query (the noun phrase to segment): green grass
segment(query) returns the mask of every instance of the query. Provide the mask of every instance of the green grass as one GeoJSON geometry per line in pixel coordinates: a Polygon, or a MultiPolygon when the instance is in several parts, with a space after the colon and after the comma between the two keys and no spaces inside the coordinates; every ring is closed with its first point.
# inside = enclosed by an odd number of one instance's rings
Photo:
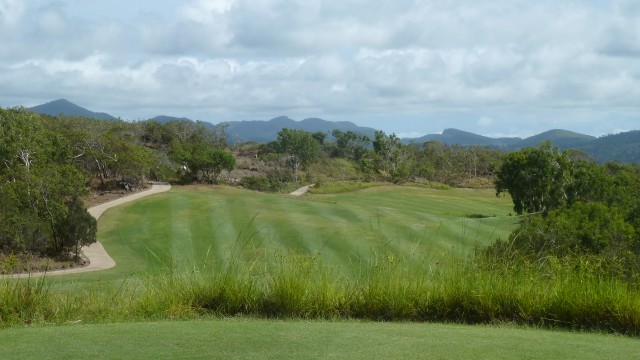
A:
{"type": "Polygon", "coordinates": [[[63,324],[70,321],[89,323],[177,319],[188,320],[211,316],[234,316],[238,315],[267,318],[312,320],[359,319],[377,321],[450,322],[473,324],[518,324],[549,328],[608,332],[640,336],[640,292],[637,286],[589,271],[558,263],[551,271],[542,271],[537,266],[499,267],[491,268],[467,262],[441,269],[411,266],[390,254],[377,260],[358,274],[347,275],[324,265],[318,258],[302,256],[283,256],[269,266],[249,267],[231,261],[223,271],[207,271],[156,275],[118,288],[94,290],[90,287],[78,287],[61,290],[42,280],[30,283],[11,281],[0,282],[0,328],[28,324],[63,324]]]}
{"type": "Polygon", "coordinates": [[[114,269],[51,279],[56,282],[107,283],[118,285],[125,279],[139,278],[163,272],[190,272],[206,268],[221,269],[232,259],[247,266],[260,266],[272,262],[275,256],[293,254],[319,257],[325,265],[353,275],[374,259],[389,253],[420,266],[426,263],[437,266],[455,259],[466,257],[477,246],[487,245],[499,237],[506,238],[518,219],[510,216],[511,204],[507,198],[496,198],[493,191],[477,190],[439,190],[392,186],[382,186],[349,193],[304,196],[300,198],[241,190],[228,187],[181,187],[107,211],[100,220],[98,238],[118,264],[114,269]],[[469,214],[489,214],[490,218],[470,219],[469,214]]]}
{"type": "Polygon", "coordinates": [[[620,333],[636,336],[640,333],[640,299],[638,287],[568,263],[546,268],[533,264],[485,266],[466,257],[471,250],[513,226],[514,217],[500,215],[508,205],[488,191],[468,190],[433,190],[388,186],[367,189],[359,192],[297,198],[256,193],[224,187],[208,188],[198,187],[182,188],[117,208],[105,214],[100,223],[100,238],[119,265],[106,271],[29,282],[8,280],[0,283],[0,327],[27,324],[60,324],[77,319],[87,323],[173,319],[194,319],[209,315],[310,319],[365,319],[369,320],[500,324],[507,323],[620,333]]]}
{"type": "Polygon", "coordinates": [[[56,359],[79,358],[105,359],[142,358],[167,359],[436,359],[631,359],[640,357],[640,342],[636,339],[605,335],[542,331],[505,327],[472,326],[404,323],[268,321],[264,320],[229,319],[203,321],[136,323],[17,328],[0,331],[0,359],[56,359]]]}

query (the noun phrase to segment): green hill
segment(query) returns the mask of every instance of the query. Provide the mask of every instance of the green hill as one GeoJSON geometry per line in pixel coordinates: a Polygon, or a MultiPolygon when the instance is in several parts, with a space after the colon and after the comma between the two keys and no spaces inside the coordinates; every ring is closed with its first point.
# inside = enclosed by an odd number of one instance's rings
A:
{"type": "Polygon", "coordinates": [[[107,113],[99,112],[94,112],[72,103],[65,99],[60,99],[30,108],[28,109],[34,112],[40,114],[52,116],[62,115],[71,116],[75,116],[98,119],[101,120],[114,120],[117,118],[107,113]]]}
{"type": "Polygon", "coordinates": [[[317,118],[310,118],[300,121],[296,121],[285,116],[280,116],[267,121],[244,121],[224,122],[217,125],[220,126],[227,126],[226,131],[230,139],[244,142],[248,141],[265,142],[273,141],[277,138],[277,134],[284,128],[314,132],[330,133],[333,129],[339,129],[343,131],[351,131],[368,136],[373,138],[375,132],[374,128],[360,127],[353,123],[349,122],[336,122],[328,121],[317,118]]]}
{"type": "Polygon", "coordinates": [[[640,163],[640,131],[636,130],[617,134],[604,136],[590,142],[576,146],[576,148],[589,154],[595,159],[600,162],[617,161],[624,163],[640,163]]]}
{"type": "Polygon", "coordinates": [[[438,141],[450,145],[458,145],[467,146],[471,145],[505,147],[514,145],[521,141],[521,138],[492,138],[456,129],[445,129],[442,134],[430,134],[419,138],[411,139],[404,139],[405,142],[416,143],[422,143],[432,141],[438,141]]]}
{"type": "Polygon", "coordinates": [[[534,147],[544,142],[549,141],[554,145],[562,149],[575,148],[589,143],[595,140],[595,137],[570,131],[558,129],[555,129],[527,138],[515,144],[514,147],[519,148],[534,147]]]}

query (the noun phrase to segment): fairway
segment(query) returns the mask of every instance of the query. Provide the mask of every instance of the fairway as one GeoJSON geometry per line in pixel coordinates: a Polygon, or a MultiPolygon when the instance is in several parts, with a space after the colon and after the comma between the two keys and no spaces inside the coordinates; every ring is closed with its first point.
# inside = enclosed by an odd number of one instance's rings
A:
{"type": "Polygon", "coordinates": [[[117,280],[162,272],[213,270],[222,268],[230,262],[256,267],[272,262],[280,256],[307,256],[341,272],[350,273],[381,258],[393,257],[411,264],[438,266],[451,260],[466,257],[475,247],[489,244],[498,237],[507,238],[518,218],[509,215],[512,203],[506,198],[496,198],[492,190],[439,190],[392,186],[382,186],[351,193],[326,195],[307,195],[301,198],[255,192],[230,187],[177,186],[168,193],[160,194],[109,210],[100,218],[98,238],[118,264],[115,268],[97,273],[70,276],[75,280],[117,280]]]}
{"type": "Polygon", "coordinates": [[[231,319],[206,321],[81,325],[23,328],[15,328],[0,331],[0,359],[32,359],[41,358],[56,359],[79,358],[104,359],[140,358],[169,359],[430,359],[635,359],[640,357],[640,344],[638,340],[624,337],[499,327],[401,323],[275,321],[231,319]]]}

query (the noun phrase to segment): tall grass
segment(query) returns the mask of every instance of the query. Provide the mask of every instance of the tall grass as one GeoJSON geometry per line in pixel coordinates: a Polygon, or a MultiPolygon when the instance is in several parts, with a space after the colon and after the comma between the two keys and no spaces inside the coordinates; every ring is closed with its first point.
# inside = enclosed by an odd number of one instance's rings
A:
{"type": "Polygon", "coordinates": [[[269,265],[239,268],[230,263],[224,271],[201,271],[153,276],[134,288],[123,287],[109,292],[77,289],[72,291],[53,290],[45,280],[16,281],[6,280],[0,282],[0,326],[42,323],[136,321],[167,319],[190,319],[206,316],[253,316],[265,318],[328,319],[364,319],[378,321],[410,321],[451,322],[471,324],[519,324],[543,327],[618,333],[636,336],[640,335],[640,291],[637,285],[567,264],[558,263],[546,268],[514,264],[489,267],[471,261],[463,262],[441,269],[411,266],[390,254],[383,254],[363,266],[357,276],[349,276],[324,264],[316,257],[295,255],[279,256],[269,265]]]}

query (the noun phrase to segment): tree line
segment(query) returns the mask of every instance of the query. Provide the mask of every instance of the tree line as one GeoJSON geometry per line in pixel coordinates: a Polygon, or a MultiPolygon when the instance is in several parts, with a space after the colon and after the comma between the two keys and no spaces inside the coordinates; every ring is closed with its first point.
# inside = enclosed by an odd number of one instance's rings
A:
{"type": "Polygon", "coordinates": [[[221,172],[234,169],[235,157],[226,150],[226,136],[196,123],[179,121],[162,124],[152,121],[139,122],[105,121],[78,117],[37,115],[23,108],[0,109],[0,254],[32,254],[49,257],[78,257],[80,248],[96,241],[96,222],[88,213],[82,200],[91,190],[104,191],[117,189],[130,190],[143,186],[147,181],[204,182],[215,183],[221,172]]]}
{"type": "MultiPolygon", "coordinates": [[[[265,174],[242,180],[245,186],[259,190],[278,190],[283,183],[292,182],[298,183],[302,175],[308,183],[315,181],[314,177],[325,175],[328,171],[317,164],[326,164],[338,158],[349,165],[351,175],[344,180],[358,180],[391,182],[399,184],[410,182],[436,182],[454,186],[468,186],[473,179],[491,179],[504,153],[498,150],[477,146],[466,147],[455,145],[451,146],[435,141],[422,144],[405,144],[395,135],[377,131],[373,138],[350,131],[333,130],[331,134],[323,133],[312,133],[301,130],[282,129],[275,141],[258,145],[257,155],[267,170],[265,174]]],[[[484,185],[492,184],[485,180],[484,185]]]]}

